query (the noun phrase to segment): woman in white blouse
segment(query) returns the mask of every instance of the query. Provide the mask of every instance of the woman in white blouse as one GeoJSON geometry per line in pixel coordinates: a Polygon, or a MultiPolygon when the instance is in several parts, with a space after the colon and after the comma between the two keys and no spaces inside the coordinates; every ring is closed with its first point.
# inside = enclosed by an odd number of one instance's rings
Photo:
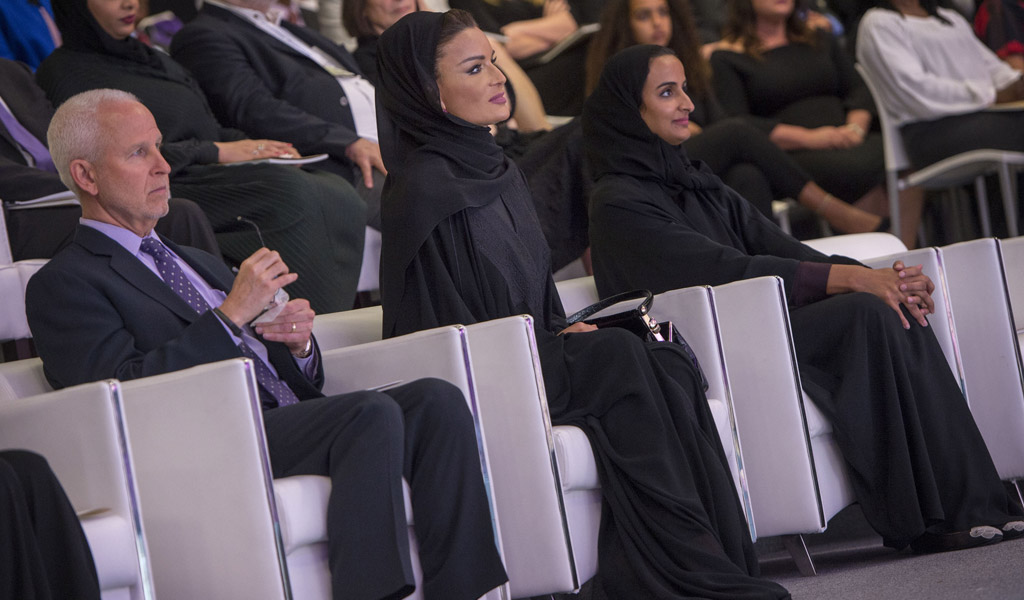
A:
{"type": "Polygon", "coordinates": [[[879,107],[888,111],[900,127],[910,162],[916,168],[967,150],[986,148],[1024,151],[1024,104],[1014,109],[1006,104],[1024,100],[1024,80],[1021,73],[1002,61],[976,38],[970,25],[958,12],[936,7],[936,0],[882,0],[864,16],[860,24],[856,47],[857,58],[880,89],[879,107]]]}

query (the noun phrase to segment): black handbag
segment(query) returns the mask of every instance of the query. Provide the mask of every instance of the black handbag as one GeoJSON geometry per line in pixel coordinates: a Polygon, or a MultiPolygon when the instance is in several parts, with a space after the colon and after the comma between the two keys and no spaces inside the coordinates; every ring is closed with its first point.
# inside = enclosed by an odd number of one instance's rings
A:
{"type": "Polygon", "coordinates": [[[647,342],[668,342],[678,344],[688,356],[698,373],[704,390],[708,390],[709,384],[705,375],[693,350],[671,322],[660,324],[648,313],[653,303],[653,294],[648,290],[638,289],[613,295],[576,312],[566,319],[570,325],[579,322],[595,325],[599,328],[616,327],[626,329],[647,342]],[[641,300],[640,304],[629,310],[604,316],[588,318],[614,305],[628,300],[641,300]]]}

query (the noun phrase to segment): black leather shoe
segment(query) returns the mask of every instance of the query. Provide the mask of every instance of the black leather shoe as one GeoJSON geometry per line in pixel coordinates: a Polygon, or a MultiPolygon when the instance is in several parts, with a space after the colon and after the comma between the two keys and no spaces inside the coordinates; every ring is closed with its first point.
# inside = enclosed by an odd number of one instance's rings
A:
{"type": "Polygon", "coordinates": [[[926,532],[911,543],[911,548],[918,553],[934,553],[967,549],[999,542],[1003,539],[1003,533],[999,528],[988,526],[977,526],[968,531],[964,531],[942,534],[926,532]]]}

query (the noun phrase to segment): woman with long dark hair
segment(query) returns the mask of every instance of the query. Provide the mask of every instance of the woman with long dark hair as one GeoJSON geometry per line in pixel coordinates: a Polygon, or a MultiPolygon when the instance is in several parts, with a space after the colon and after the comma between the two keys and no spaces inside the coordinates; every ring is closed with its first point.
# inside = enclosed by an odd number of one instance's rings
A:
{"type": "MultiPolygon", "coordinates": [[[[745,118],[763,130],[777,146],[784,150],[820,184],[863,209],[876,214],[887,214],[888,202],[884,186],[885,168],[881,133],[872,129],[875,108],[869,91],[855,70],[851,59],[830,34],[811,30],[797,10],[796,0],[729,0],[729,14],[722,41],[717,43],[710,59],[716,96],[727,114],[745,118]]],[[[902,231],[897,233],[908,247],[914,245],[923,202],[923,191],[917,188],[900,191],[902,231]]]]}
{"type": "Polygon", "coordinates": [[[467,324],[524,313],[533,315],[551,422],[578,426],[588,434],[597,461],[603,497],[598,573],[591,585],[596,598],[786,598],[785,589],[756,577],[757,561],[733,483],[694,363],[674,344],[649,345],[625,330],[593,330],[592,325],[567,325],[551,275],[548,254],[523,175],[495,143],[487,128],[508,116],[504,77],[494,65],[490,45],[467,12],[454,10],[447,13],[411,13],[383,33],[378,48],[381,82],[378,91],[382,151],[389,173],[383,197],[383,237],[381,291],[386,337],[446,324],[467,324]]]}

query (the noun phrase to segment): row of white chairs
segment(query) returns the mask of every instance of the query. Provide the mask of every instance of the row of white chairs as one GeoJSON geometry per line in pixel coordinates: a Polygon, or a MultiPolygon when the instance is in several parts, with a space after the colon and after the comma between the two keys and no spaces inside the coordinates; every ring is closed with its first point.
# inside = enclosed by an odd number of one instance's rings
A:
{"type": "MultiPolygon", "coordinates": [[[[93,514],[82,521],[96,556],[105,598],[197,597],[328,598],[330,593],[325,551],[327,478],[307,476],[272,480],[267,459],[259,400],[249,362],[242,359],[129,382],[103,382],[51,393],[37,358],[0,365],[0,394],[21,399],[0,399],[0,446],[36,449],[50,460],[77,510],[93,514]],[[80,411],[107,415],[105,428],[87,429],[85,418],[62,408],[92,393],[106,412],[75,402],[80,411]],[[113,519],[103,531],[117,531],[122,544],[97,536],[103,519],[113,519]],[[136,568],[115,571],[107,553],[136,568]]],[[[524,597],[575,590],[596,572],[597,534],[601,505],[596,466],[585,434],[573,427],[551,427],[529,316],[512,317],[465,327],[451,326],[380,342],[381,314],[378,307],[316,317],[315,332],[324,354],[327,393],[339,393],[428,376],[441,377],[460,386],[477,421],[483,471],[491,494],[494,524],[511,583],[491,597],[524,597]]],[[[801,535],[824,531],[831,516],[855,500],[828,422],[802,394],[781,280],[767,277],[720,286],[691,288],[659,294],[652,313],[660,321],[672,320],[695,349],[710,382],[708,394],[753,537],[784,536],[803,572],[814,572],[801,535]]],[[[1019,343],[1010,306],[1024,323],[1024,276],[1008,267],[1024,259],[1024,240],[983,240],[907,253],[891,235],[829,237],[814,244],[823,250],[864,259],[896,250],[907,263],[924,264],[938,286],[937,311],[929,318],[954,373],[958,375],[1003,479],[1024,477],[1024,394],[1019,343]]],[[[558,284],[567,312],[597,298],[590,278],[558,284]]],[[[891,265],[894,255],[868,261],[877,266],[891,265]]]]}

